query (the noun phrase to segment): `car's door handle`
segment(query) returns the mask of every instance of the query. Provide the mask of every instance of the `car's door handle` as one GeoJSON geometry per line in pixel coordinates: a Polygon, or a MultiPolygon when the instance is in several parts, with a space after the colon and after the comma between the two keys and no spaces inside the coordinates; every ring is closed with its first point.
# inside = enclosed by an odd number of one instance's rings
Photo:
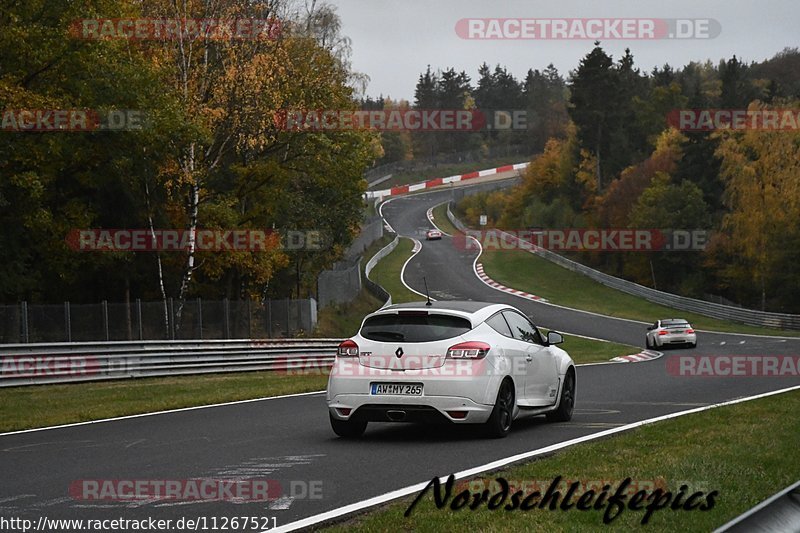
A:
{"type": "Polygon", "coordinates": [[[531,355],[528,355],[527,354],[526,359],[528,362],[532,361],[533,357],[531,355]]]}

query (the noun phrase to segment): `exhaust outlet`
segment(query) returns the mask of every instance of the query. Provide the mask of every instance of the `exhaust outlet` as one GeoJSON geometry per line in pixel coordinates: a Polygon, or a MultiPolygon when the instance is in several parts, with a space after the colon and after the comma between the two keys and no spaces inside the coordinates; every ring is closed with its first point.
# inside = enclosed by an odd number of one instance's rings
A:
{"type": "Polygon", "coordinates": [[[396,422],[403,421],[406,417],[406,412],[401,410],[390,410],[386,412],[388,418],[392,421],[396,422]]]}

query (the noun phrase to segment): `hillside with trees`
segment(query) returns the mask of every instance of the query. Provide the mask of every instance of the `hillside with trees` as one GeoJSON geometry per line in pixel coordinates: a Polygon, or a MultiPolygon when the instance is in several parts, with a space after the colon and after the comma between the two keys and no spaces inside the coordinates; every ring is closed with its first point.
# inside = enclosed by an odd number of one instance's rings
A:
{"type": "MultiPolygon", "coordinates": [[[[694,297],[734,302],[749,308],[800,313],[800,285],[796,282],[800,257],[800,132],[797,127],[780,131],[748,130],[678,131],[667,122],[671,111],[682,109],[800,109],[800,51],[790,48],[761,63],[748,63],[734,56],[717,62],[691,63],[678,68],[666,64],[646,73],[637,68],[631,50],[615,60],[597,42],[562,85],[555,73],[544,75],[530,72],[524,83],[506,79],[504,68],[498,67],[491,73],[481,66],[481,80],[492,78],[492,84],[480,83],[464,96],[464,102],[522,102],[533,118],[527,132],[506,132],[513,140],[498,138],[497,142],[516,142],[543,153],[533,159],[521,185],[509,191],[467,197],[460,205],[460,213],[473,225],[480,214],[488,214],[489,224],[508,229],[543,228],[598,228],[693,229],[708,230],[709,242],[703,252],[573,252],[572,258],[607,272],[652,287],[694,297]],[[514,93],[524,97],[514,101],[514,93]]],[[[419,87],[439,78],[428,73],[420,77],[419,87]]]]}

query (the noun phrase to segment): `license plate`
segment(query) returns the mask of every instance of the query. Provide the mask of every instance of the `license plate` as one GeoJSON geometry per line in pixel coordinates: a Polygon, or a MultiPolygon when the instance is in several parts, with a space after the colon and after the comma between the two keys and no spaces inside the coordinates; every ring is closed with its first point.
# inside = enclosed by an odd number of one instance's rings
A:
{"type": "Polygon", "coordinates": [[[400,383],[371,383],[371,395],[393,395],[416,396],[422,396],[423,385],[418,383],[412,383],[408,384],[400,383]]]}

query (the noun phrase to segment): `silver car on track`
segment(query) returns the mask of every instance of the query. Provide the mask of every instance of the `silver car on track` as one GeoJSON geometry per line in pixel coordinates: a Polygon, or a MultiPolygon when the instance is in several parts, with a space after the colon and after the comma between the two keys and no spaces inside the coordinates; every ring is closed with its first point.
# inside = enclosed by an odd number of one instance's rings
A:
{"type": "Polygon", "coordinates": [[[646,348],[659,348],[668,345],[687,345],[691,348],[695,348],[697,344],[697,339],[695,331],[689,322],[683,319],[664,319],[658,320],[647,328],[646,343],[646,348]]]}

